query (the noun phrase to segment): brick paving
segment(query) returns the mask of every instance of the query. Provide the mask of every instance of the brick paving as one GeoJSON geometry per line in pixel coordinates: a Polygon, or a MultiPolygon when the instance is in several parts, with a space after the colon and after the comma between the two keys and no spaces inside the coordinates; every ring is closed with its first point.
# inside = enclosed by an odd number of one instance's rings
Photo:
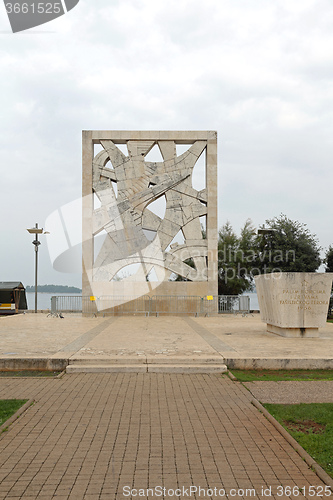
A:
{"type": "Polygon", "coordinates": [[[241,384],[233,382],[226,376],[210,375],[107,373],[66,375],[59,379],[0,379],[0,399],[34,399],[35,403],[0,438],[0,499],[106,500],[132,498],[157,498],[158,489],[152,492],[139,491],[147,488],[164,487],[169,491],[184,487],[186,491],[167,492],[158,498],[232,498],[239,499],[258,498],[263,499],[310,498],[309,494],[281,494],[278,486],[303,488],[324,486],[321,481],[277,431],[250,402],[252,396],[241,384]],[[205,489],[206,497],[201,493],[188,490],[191,486],[205,489]],[[137,490],[128,495],[131,488],[137,490]]]}

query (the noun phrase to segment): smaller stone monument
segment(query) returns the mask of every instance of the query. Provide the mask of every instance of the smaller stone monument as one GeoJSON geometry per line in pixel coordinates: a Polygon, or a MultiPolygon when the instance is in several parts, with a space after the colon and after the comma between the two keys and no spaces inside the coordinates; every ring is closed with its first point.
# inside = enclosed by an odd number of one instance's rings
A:
{"type": "Polygon", "coordinates": [[[320,333],[318,329],[325,326],[332,287],[333,273],[273,273],[269,274],[263,274],[255,277],[255,281],[259,303],[261,317],[262,321],[267,323],[267,331],[286,337],[318,337],[320,333]]]}

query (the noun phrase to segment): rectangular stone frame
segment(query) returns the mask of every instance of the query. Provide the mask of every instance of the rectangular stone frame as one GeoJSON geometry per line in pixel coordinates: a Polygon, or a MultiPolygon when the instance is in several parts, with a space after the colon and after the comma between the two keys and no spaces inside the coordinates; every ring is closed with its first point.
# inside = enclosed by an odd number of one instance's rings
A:
{"type": "MultiPolygon", "coordinates": [[[[82,296],[93,296],[91,285],[92,281],[92,271],[94,255],[94,247],[92,222],[93,218],[92,175],[92,163],[94,155],[94,145],[101,140],[111,140],[117,144],[126,144],[128,140],[172,140],[179,144],[191,144],[198,140],[207,141],[206,160],[207,217],[207,223],[206,228],[208,244],[208,281],[198,282],[183,281],[179,282],[165,282],[149,295],[168,295],[197,296],[218,295],[218,240],[217,217],[217,131],[82,131],[82,138],[82,252],[83,256],[82,263],[82,296]],[[85,267],[86,262],[90,262],[90,270],[85,267]]],[[[121,285],[117,292],[121,295],[121,285]]]]}

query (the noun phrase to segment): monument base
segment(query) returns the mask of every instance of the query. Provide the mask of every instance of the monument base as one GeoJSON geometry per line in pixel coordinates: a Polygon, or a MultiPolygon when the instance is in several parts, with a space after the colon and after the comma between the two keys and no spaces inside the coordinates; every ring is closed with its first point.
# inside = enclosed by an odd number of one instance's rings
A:
{"type": "Polygon", "coordinates": [[[273,333],[284,337],[291,338],[319,338],[319,328],[286,328],[275,326],[276,325],[267,324],[267,332],[273,333]]]}

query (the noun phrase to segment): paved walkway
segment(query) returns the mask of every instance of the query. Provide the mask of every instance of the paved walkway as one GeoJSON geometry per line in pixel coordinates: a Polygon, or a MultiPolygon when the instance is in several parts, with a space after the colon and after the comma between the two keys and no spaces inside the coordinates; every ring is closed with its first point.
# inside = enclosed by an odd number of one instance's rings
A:
{"type": "Polygon", "coordinates": [[[168,491],[161,498],[202,498],[264,499],[309,498],[309,485],[319,489],[324,486],[322,482],[278,432],[250,402],[252,395],[239,383],[232,382],[226,375],[139,374],[119,373],[115,374],[85,374],[65,375],[59,379],[0,379],[0,398],[34,398],[36,402],[0,438],[0,499],[7,499],[106,500],[130,498],[156,498],[163,487],[168,491]],[[145,492],[148,487],[157,489],[152,492],[145,492]],[[296,492],[294,496],[289,496],[290,488],[296,492]]]}
{"type": "Polygon", "coordinates": [[[253,382],[248,382],[244,384],[255,397],[255,398],[264,403],[288,404],[311,403],[333,403],[333,381],[255,381],[253,382]]]}

